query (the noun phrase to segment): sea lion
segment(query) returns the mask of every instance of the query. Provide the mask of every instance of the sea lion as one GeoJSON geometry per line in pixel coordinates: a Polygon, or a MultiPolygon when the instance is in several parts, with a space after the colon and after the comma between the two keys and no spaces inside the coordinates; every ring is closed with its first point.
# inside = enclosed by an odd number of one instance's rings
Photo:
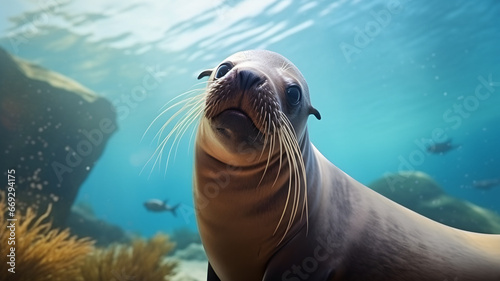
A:
{"type": "MultiPolygon", "coordinates": [[[[328,161],[310,142],[305,121],[311,114],[320,119],[320,114],[311,104],[307,83],[297,68],[283,56],[268,50],[239,52],[229,57],[212,70],[203,71],[198,78],[209,76],[206,90],[191,106],[185,106],[189,111],[185,119],[193,120],[196,116],[201,115],[195,142],[194,197],[198,227],[209,261],[208,280],[238,281],[363,280],[500,280],[500,236],[471,233],[448,227],[417,214],[387,199],[353,179],[328,161]]],[[[176,130],[185,131],[185,120],[176,126],[176,130]]]]}

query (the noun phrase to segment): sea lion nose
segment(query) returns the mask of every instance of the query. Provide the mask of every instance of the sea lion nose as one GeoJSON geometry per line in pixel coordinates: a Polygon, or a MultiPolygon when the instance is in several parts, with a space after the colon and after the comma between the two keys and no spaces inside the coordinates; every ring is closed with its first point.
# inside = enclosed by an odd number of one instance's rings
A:
{"type": "Polygon", "coordinates": [[[248,90],[255,84],[261,81],[261,78],[251,70],[240,70],[238,74],[239,77],[240,87],[243,90],[248,90]]]}

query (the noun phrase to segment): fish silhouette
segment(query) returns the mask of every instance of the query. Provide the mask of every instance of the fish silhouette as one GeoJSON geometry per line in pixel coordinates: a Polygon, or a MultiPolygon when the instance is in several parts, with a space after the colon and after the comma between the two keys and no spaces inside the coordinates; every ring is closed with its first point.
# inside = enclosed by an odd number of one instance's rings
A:
{"type": "Polygon", "coordinates": [[[487,179],[483,180],[473,181],[473,186],[478,189],[484,190],[488,190],[496,186],[499,186],[500,184],[500,179],[487,179]]]}
{"type": "Polygon", "coordinates": [[[177,204],[173,206],[171,206],[167,204],[167,200],[162,201],[158,199],[151,199],[143,203],[145,207],[148,211],[155,212],[163,212],[167,211],[168,212],[172,212],[173,215],[176,216],[176,210],[180,205],[181,204],[177,204]]]}
{"type": "Polygon", "coordinates": [[[453,145],[451,142],[453,141],[450,139],[448,140],[440,143],[436,143],[432,145],[427,146],[427,152],[434,154],[443,154],[454,149],[459,147],[459,145],[453,145]]]}

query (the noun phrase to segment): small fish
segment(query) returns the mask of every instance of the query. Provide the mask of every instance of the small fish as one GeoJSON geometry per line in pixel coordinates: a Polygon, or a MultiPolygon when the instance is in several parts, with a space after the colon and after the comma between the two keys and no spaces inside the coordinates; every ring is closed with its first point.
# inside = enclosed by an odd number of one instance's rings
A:
{"type": "Polygon", "coordinates": [[[456,145],[453,145],[451,144],[452,140],[451,139],[441,143],[436,143],[427,147],[427,152],[435,154],[443,154],[449,151],[458,147],[460,146],[456,145]]]}
{"type": "Polygon", "coordinates": [[[499,186],[500,184],[500,179],[484,179],[486,180],[473,181],[473,186],[478,189],[484,190],[488,190],[496,186],[499,186]]]}
{"type": "Polygon", "coordinates": [[[172,212],[173,215],[176,216],[176,210],[180,205],[181,204],[174,205],[176,206],[171,206],[167,204],[167,200],[162,201],[157,199],[151,199],[143,203],[145,207],[148,211],[157,212],[162,212],[167,211],[172,212]]]}

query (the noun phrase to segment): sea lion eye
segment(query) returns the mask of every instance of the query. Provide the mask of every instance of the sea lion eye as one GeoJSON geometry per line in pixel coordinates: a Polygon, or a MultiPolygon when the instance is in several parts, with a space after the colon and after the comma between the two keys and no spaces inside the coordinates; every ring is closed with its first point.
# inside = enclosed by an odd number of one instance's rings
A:
{"type": "Polygon", "coordinates": [[[294,85],[293,85],[289,87],[288,88],[286,93],[287,95],[287,99],[290,104],[290,105],[295,106],[299,104],[301,99],[301,94],[302,96],[301,90],[298,86],[294,85]]]}
{"type": "Polygon", "coordinates": [[[215,75],[215,79],[218,79],[224,76],[232,69],[232,65],[228,63],[222,63],[218,68],[215,75]]]}

